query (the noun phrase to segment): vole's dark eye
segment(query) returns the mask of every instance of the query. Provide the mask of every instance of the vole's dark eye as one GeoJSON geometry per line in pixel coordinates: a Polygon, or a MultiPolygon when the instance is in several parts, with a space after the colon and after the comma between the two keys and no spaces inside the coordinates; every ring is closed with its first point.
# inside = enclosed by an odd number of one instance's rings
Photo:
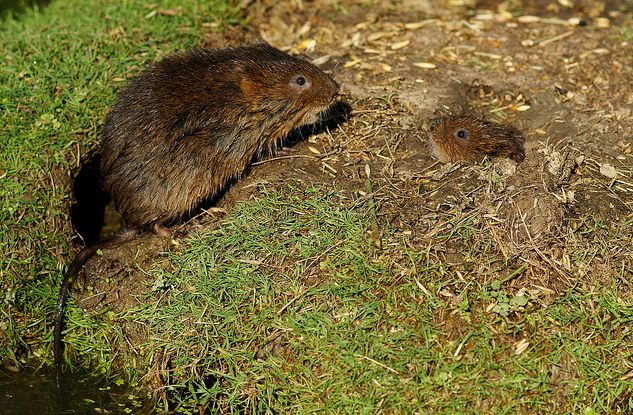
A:
{"type": "Polygon", "coordinates": [[[468,139],[468,131],[464,129],[460,129],[455,132],[455,136],[460,139],[464,139],[462,140],[468,139]]]}
{"type": "Polygon", "coordinates": [[[290,79],[289,85],[295,92],[301,94],[309,90],[312,85],[310,77],[303,74],[296,74],[290,79]]]}

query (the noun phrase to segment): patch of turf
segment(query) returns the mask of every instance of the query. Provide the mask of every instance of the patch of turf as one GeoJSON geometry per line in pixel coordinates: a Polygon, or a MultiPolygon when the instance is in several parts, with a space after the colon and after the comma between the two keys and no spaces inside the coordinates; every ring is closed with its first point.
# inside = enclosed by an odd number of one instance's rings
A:
{"type": "Polygon", "coordinates": [[[80,155],[97,142],[101,123],[118,89],[149,62],[169,53],[198,43],[205,23],[220,24],[230,23],[236,10],[225,1],[195,2],[161,1],[149,6],[142,2],[96,1],[55,1],[41,12],[28,11],[18,17],[4,20],[0,29],[0,43],[2,47],[2,64],[0,68],[0,249],[4,254],[0,257],[0,354],[15,362],[25,362],[34,356],[49,360],[41,340],[46,339],[62,270],[68,259],[68,240],[72,234],[68,216],[71,171],[77,170],[80,155]]]}
{"type": "MultiPolygon", "coordinates": [[[[499,279],[495,270],[462,270],[439,263],[430,250],[410,249],[401,235],[385,234],[385,248],[377,251],[367,233],[370,217],[366,206],[321,189],[300,190],[292,187],[282,193],[268,192],[256,202],[241,204],[218,229],[193,235],[182,250],[166,254],[170,264],[149,270],[147,295],[140,297],[138,306],[110,317],[113,327],[125,328],[102,333],[114,349],[136,357],[137,373],[145,373],[186,412],[198,404],[221,412],[372,413],[377,411],[431,413],[579,413],[605,413],[630,408],[630,368],[632,304],[615,294],[622,288],[616,278],[611,286],[591,287],[582,282],[559,294],[530,285],[524,286],[526,267],[520,266],[499,279]],[[146,342],[129,341],[130,326],[150,333],[146,342]]],[[[95,345],[94,332],[72,331],[66,336],[70,348],[93,355],[95,350],[81,347],[81,343],[95,345]]],[[[467,237],[463,255],[476,259],[481,254],[467,237]]],[[[101,317],[78,313],[74,317],[101,321],[101,317]]],[[[441,249],[444,237],[439,234],[433,249],[441,249]]]]}

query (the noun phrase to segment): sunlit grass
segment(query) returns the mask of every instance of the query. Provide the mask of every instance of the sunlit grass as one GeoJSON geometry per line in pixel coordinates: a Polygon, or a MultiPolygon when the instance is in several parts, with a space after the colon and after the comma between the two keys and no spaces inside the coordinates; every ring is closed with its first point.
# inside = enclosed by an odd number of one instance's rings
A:
{"type": "MultiPolygon", "coordinates": [[[[230,218],[214,231],[198,233],[187,240],[186,248],[167,254],[170,265],[150,270],[147,295],[139,299],[139,306],[111,317],[112,327],[141,326],[149,333],[147,342],[137,344],[127,352],[143,359],[139,366],[151,368],[151,374],[183,408],[199,403],[223,412],[287,412],[308,413],[316,411],[355,413],[381,411],[432,413],[473,413],[485,408],[491,413],[539,413],[557,408],[562,412],[609,412],[615,407],[626,408],[631,379],[623,379],[630,370],[632,305],[615,294],[620,286],[589,287],[585,282],[560,293],[539,290],[530,285],[522,287],[521,276],[527,267],[519,267],[500,280],[487,275],[452,267],[447,269],[427,250],[418,251],[398,242],[396,235],[385,235],[388,249],[376,250],[367,234],[369,217],[366,206],[322,189],[302,190],[290,187],[285,193],[267,192],[257,201],[239,205],[230,218]]],[[[75,349],[87,333],[68,333],[67,342],[75,349]]],[[[109,330],[113,347],[124,342],[122,332],[109,330]]],[[[470,249],[464,255],[476,260],[481,253],[470,249]]]]}

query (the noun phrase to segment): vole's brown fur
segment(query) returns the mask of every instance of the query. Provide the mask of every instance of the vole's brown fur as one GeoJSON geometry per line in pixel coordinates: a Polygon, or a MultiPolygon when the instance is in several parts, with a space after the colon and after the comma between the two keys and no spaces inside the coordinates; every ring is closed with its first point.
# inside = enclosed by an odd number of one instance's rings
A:
{"type": "Polygon", "coordinates": [[[203,200],[218,193],[229,181],[241,175],[254,158],[266,155],[294,128],[314,122],[319,114],[329,106],[338,91],[338,86],[330,77],[314,66],[261,42],[233,49],[211,50],[197,50],[167,58],[144,72],[122,92],[106,120],[103,139],[101,168],[104,188],[111,194],[117,208],[129,226],[144,228],[169,224],[196,207],[203,200]],[[306,82],[299,86],[295,81],[297,76],[303,76],[306,82]]]}
{"type": "Polygon", "coordinates": [[[470,162],[481,162],[486,156],[493,157],[507,157],[517,162],[521,162],[525,159],[524,143],[525,139],[522,133],[512,125],[506,124],[499,124],[483,120],[470,116],[463,116],[449,115],[431,120],[429,130],[429,142],[431,150],[434,156],[443,162],[465,161],[470,162]]]}
{"type": "Polygon", "coordinates": [[[162,235],[171,234],[166,228],[224,189],[231,181],[239,177],[253,160],[271,153],[284,137],[295,128],[317,121],[321,113],[329,108],[338,92],[338,86],[332,78],[310,63],[291,56],[261,41],[252,44],[223,49],[199,49],[168,57],[147,69],[121,91],[104,124],[100,166],[102,185],[114,201],[116,208],[126,221],[126,230],[112,240],[88,247],[81,251],[69,267],[60,290],[55,325],[55,363],[61,363],[61,331],[64,304],[70,281],[97,249],[110,247],[133,238],[138,229],[151,229],[162,235]]]}

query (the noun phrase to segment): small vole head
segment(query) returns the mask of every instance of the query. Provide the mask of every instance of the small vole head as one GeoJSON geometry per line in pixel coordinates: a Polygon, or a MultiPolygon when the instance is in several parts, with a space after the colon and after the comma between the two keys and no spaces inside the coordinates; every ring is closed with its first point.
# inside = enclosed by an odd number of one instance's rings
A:
{"type": "Polygon", "coordinates": [[[483,120],[470,116],[459,116],[449,115],[431,120],[429,127],[429,144],[433,155],[443,162],[453,162],[457,161],[478,162],[482,160],[487,156],[492,157],[507,157],[517,162],[523,161],[525,157],[524,146],[524,137],[520,131],[511,125],[507,124],[499,124],[483,120]]]}
{"type": "Polygon", "coordinates": [[[240,88],[244,96],[255,109],[269,112],[271,116],[284,116],[286,124],[291,124],[295,127],[316,122],[319,114],[328,108],[338,93],[340,87],[330,76],[311,63],[292,56],[274,47],[263,41],[259,41],[253,44],[242,47],[242,53],[245,58],[240,63],[240,88]]]}

